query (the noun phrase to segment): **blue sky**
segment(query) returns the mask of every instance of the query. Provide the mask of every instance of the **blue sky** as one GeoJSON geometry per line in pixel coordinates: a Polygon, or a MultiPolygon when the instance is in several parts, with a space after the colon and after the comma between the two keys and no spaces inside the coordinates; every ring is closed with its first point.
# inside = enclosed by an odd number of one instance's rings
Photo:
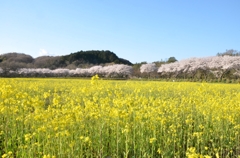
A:
{"type": "Polygon", "coordinates": [[[17,52],[28,54],[34,57],[42,55],[63,55],[82,50],[110,50],[120,57],[128,60],[133,63],[145,61],[150,62],[165,60],[173,56],[180,60],[192,57],[199,57],[214,56],[219,52],[223,52],[227,49],[234,49],[240,51],[240,0],[59,0],[55,1],[51,0],[0,0],[0,53],[17,52]]]}

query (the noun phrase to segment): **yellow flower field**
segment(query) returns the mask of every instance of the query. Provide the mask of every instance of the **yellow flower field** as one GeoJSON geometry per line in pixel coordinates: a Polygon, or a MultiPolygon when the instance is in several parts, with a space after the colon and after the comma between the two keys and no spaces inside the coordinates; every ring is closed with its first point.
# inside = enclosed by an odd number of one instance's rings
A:
{"type": "Polygon", "coordinates": [[[174,82],[144,81],[107,81],[99,79],[95,76],[91,80],[69,79],[0,79],[0,155],[3,157],[30,157],[34,158],[39,157],[50,158],[83,157],[102,158],[107,157],[112,158],[133,157],[137,158],[146,157],[175,157],[179,158],[188,157],[196,158],[200,157],[204,158],[215,157],[240,157],[240,84],[220,84],[198,83],[174,82]]]}

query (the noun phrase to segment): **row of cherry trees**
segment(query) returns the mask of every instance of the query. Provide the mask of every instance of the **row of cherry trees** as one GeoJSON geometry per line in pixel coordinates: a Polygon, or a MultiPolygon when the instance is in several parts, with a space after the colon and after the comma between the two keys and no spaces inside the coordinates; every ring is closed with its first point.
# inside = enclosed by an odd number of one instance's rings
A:
{"type": "MultiPolygon", "coordinates": [[[[191,58],[166,64],[163,64],[158,68],[155,63],[142,64],[139,70],[142,76],[148,77],[173,78],[198,78],[205,79],[214,78],[218,79],[227,78],[233,78],[235,79],[240,77],[240,56],[213,56],[215,57],[195,58],[191,58]]],[[[97,74],[103,77],[134,77],[133,68],[134,67],[126,65],[120,64],[114,64],[116,65],[100,66],[94,66],[90,68],[78,68],[74,70],[64,69],[57,69],[53,70],[40,68],[38,69],[22,68],[15,71],[9,71],[9,73],[13,75],[28,76],[72,76],[89,77],[97,74]]],[[[0,68],[0,75],[4,73],[4,70],[0,68]]],[[[136,77],[141,77],[140,75],[136,77]]]]}
{"type": "Polygon", "coordinates": [[[142,65],[140,69],[141,73],[146,73],[150,74],[156,72],[157,70],[157,72],[160,77],[171,78],[203,78],[201,79],[216,78],[221,79],[227,76],[225,75],[231,76],[234,78],[239,78],[240,76],[240,56],[213,56],[215,57],[196,58],[192,58],[161,65],[158,69],[154,63],[142,65]]]}
{"type": "MultiPolygon", "coordinates": [[[[53,70],[45,68],[36,68],[38,69],[30,68],[22,68],[15,71],[9,71],[10,76],[25,76],[23,77],[32,76],[65,76],[63,77],[69,76],[88,77],[98,74],[99,76],[106,77],[117,77],[124,78],[129,77],[132,73],[132,67],[127,65],[119,64],[114,64],[116,65],[102,66],[94,66],[90,68],[78,68],[74,70],[60,68],[53,70]]],[[[3,73],[3,71],[4,70],[0,69],[0,73],[3,73]]]]}

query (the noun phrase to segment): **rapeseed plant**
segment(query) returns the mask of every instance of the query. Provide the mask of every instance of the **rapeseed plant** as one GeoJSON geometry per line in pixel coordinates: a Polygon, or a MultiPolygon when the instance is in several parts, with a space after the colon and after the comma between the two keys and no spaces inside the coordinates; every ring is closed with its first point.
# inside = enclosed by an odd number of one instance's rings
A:
{"type": "Polygon", "coordinates": [[[240,157],[240,96],[240,85],[197,83],[130,81],[111,81],[99,80],[99,76],[95,76],[90,80],[62,79],[0,79],[0,156],[5,157],[102,157],[108,156],[113,157],[200,157],[206,158],[213,157],[240,157]]]}

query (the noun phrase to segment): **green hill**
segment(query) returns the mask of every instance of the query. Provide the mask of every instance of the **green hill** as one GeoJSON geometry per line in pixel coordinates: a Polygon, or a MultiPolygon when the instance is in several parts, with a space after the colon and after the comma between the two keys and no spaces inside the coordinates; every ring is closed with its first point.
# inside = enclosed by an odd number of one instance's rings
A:
{"type": "Polygon", "coordinates": [[[0,68],[6,69],[15,70],[19,68],[48,68],[52,69],[61,68],[66,68],[73,69],[79,67],[89,67],[95,65],[103,65],[111,63],[112,64],[121,64],[132,65],[132,63],[127,60],[120,58],[114,53],[110,51],[104,51],[93,50],[89,51],[79,51],[68,55],[58,56],[41,56],[34,59],[34,58],[29,55],[26,54],[13,52],[14,53],[8,53],[0,55],[0,68]]]}
{"type": "Polygon", "coordinates": [[[90,51],[80,51],[63,56],[60,58],[65,62],[73,63],[77,61],[78,61],[81,63],[87,63],[96,65],[110,63],[121,64],[132,65],[132,63],[127,60],[120,58],[117,55],[110,51],[97,51],[94,50],[90,51]]]}

